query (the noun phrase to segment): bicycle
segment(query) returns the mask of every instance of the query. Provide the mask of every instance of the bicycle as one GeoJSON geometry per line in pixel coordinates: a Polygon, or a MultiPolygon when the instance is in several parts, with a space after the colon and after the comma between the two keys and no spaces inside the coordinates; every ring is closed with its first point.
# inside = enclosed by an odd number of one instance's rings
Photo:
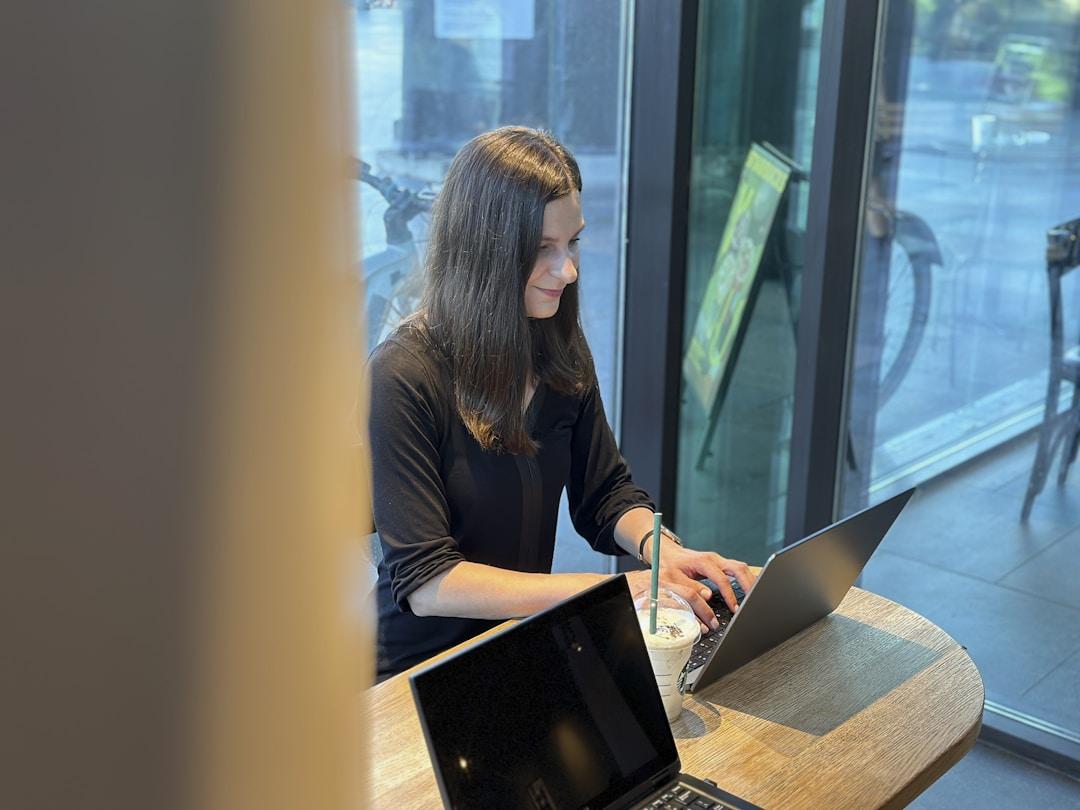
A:
{"type": "MultiPolygon", "coordinates": [[[[944,264],[940,247],[930,226],[917,215],[903,210],[876,207],[867,213],[878,216],[883,225],[881,237],[890,240],[889,278],[878,402],[880,408],[894,395],[914,362],[924,336],[930,312],[933,268],[944,264]]],[[[357,178],[378,191],[389,205],[383,215],[387,248],[363,261],[369,350],[385,339],[402,320],[419,307],[423,287],[420,255],[409,223],[418,216],[430,212],[435,194],[431,190],[416,191],[400,188],[391,178],[375,175],[367,162],[357,161],[357,178]]]]}
{"type": "MultiPolygon", "coordinates": [[[[932,273],[934,267],[944,268],[943,254],[933,231],[925,220],[913,213],[882,203],[867,205],[865,226],[867,235],[886,240],[889,251],[888,286],[882,310],[884,318],[877,399],[879,409],[894,395],[914,362],[924,336],[929,318],[932,294],[932,273]]],[[[796,317],[795,274],[801,264],[788,242],[801,243],[801,236],[795,237],[789,232],[787,239],[778,239],[775,243],[793,321],[796,317]]],[[[791,176],[791,183],[808,182],[809,177],[805,170],[796,167],[791,176]]]]}
{"type": "Polygon", "coordinates": [[[878,396],[879,407],[883,406],[896,392],[913,363],[925,333],[930,312],[933,267],[944,267],[941,250],[930,226],[917,215],[901,210],[894,209],[884,214],[889,227],[883,237],[890,239],[889,277],[878,396]]]}
{"type": "Polygon", "coordinates": [[[423,289],[422,257],[409,223],[417,217],[430,212],[436,194],[430,190],[412,191],[399,186],[389,177],[375,175],[368,163],[358,160],[356,177],[377,191],[389,204],[383,215],[386,238],[386,249],[366,258],[362,262],[365,285],[365,310],[367,326],[368,350],[372,349],[389,335],[402,321],[419,307],[423,289]]]}

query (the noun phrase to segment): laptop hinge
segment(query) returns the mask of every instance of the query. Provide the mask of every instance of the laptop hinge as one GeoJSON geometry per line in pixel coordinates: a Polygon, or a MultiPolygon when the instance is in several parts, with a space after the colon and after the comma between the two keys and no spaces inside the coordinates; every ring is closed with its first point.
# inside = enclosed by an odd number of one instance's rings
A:
{"type": "Polygon", "coordinates": [[[659,774],[646,780],[638,787],[609,805],[607,810],[621,810],[632,807],[648,796],[652,794],[669,783],[678,778],[681,771],[681,763],[678,758],[674,764],[666,768],[659,774]]]}
{"type": "Polygon", "coordinates": [[[693,693],[698,682],[705,669],[708,667],[709,661],[698,667],[688,674],[685,684],[685,693],[693,693]]]}

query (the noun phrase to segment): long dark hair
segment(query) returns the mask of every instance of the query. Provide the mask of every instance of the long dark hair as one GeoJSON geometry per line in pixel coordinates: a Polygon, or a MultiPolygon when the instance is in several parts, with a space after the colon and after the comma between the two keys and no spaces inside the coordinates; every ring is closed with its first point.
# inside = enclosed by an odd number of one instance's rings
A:
{"type": "Polygon", "coordinates": [[[530,376],[564,394],[579,394],[596,379],[592,361],[579,321],[577,283],[565,287],[556,315],[546,319],[528,319],[524,299],[526,283],[536,262],[542,238],[544,210],[548,203],[582,189],[579,167],[570,152],[546,132],[522,127],[505,127],[481,135],[468,142],[454,157],[433,210],[426,261],[426,285],[419,323],[450,363],[456,408],[467,429],[484,449],[531,455],[539,448],[526,429],[522,405],[530,376]]]}

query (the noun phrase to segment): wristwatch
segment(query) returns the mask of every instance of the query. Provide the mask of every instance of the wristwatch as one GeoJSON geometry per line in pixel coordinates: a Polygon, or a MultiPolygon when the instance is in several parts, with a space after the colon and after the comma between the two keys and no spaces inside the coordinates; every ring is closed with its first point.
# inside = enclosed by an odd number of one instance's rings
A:
{"type": "MultiPolygon", "coordinates": [[[[652,562],[644,557],[644,548],[647,541],[653,534],[651,527],[643,536],[639,542],[638,551],[638,560],[650,568],[652,562]]],[[[661,526],[660,532],[662,536],[666,536],[677,545],[682,547],[683,543],[677,535],[665,526],[661,526]]]]}

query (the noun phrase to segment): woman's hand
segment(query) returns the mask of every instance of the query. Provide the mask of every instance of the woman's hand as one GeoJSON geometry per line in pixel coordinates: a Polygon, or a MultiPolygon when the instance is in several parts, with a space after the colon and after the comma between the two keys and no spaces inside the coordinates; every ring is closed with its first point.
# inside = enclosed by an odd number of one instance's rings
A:
{"type": "MultiPolygon", "coordinates": [[[[698,551],[682,547],[670,542],[665,542],[662,551],[659,579],[661,584],[678,594],[690,604],[702,625],[702,633],[717,629],[718,623],[712,609],[707,603],[712,594],[709,588],[700,582],[700,578],[708,578],[718,586],[726,604],[734,612],[738,606],[728,577],[734,577],[745,592],[749,591],[756,577],[745,562],[728,559],[714,552],[698,551]]],[[[627,574],[632,594],[648,591],[651,585],[651,570],[631,572],[627,574]]]]}

